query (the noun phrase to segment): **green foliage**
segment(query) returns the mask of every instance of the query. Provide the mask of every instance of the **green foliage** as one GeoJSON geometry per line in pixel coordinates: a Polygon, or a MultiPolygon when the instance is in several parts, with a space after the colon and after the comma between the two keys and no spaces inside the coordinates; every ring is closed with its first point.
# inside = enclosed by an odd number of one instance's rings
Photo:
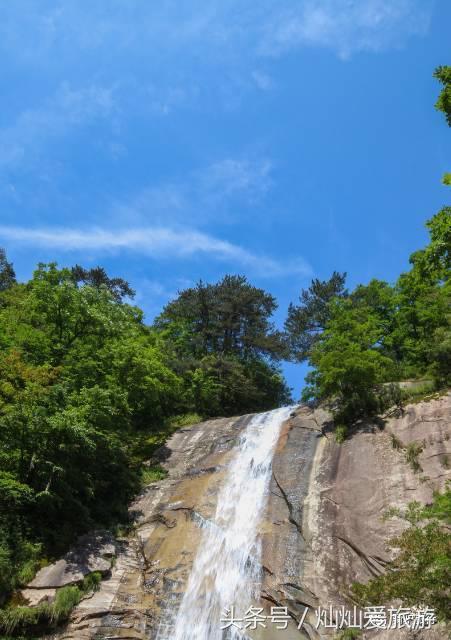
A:
{"type": "Polygon", "coordinates": [[[434,73],[434,77],[441,83],[443,87],[435,105],[436,109],[444,113],[449,126],[451,126],[451,66],[439,66],[434,73]]]}
{"type": "Polygon", "coordinates": [[[102,579],[102,575],[100,571],[95,571],[90,573],[85,576],[82,583],[81,590],[83,594],[87,594],[93,591],[97,591],[99,589],[102,579]]]}
{"type": "Polygon", "coordinates": [[[0,611],[0,631],[11,635],[16,638],[18,634],[25,634],[28,639],[30,633],[40,635],[53,629],[68,619],[73,609],[86,594],[98,590],[102,575],[97,571],[86,575],[80,586],[72,585],[59,588],[56,592],[55,600],[51,603],[43,603],[34,607],[20,606],[11,606],[0,611]]]}
{"type": "Polygon", "coordinates": [[[286,352],[281,333],[276,331],[270,319],[277,306],[275,299],[270,294],[249,284],[245,276],[226,276],[217,284],[205,284],[201,281],[194,287],[182,291],[177,298],[168,304],[157,319],[155,324],[160,330],[164,330],[173,343],[177,354],[200,359],[211,354],[220,354],[239,358],[240,360],[264,356],[277,360],[286,352]]]}
{"type": "Polygon", "coordinates": [[[126,281],[121,278],[110,278],[107,274],[104,268],[98,266],[89,270],[85,269],[79,265],[75,265],[71,270],[73,281],[77,284],[87,284],[99,289],[105,287],[112,295],[117,302],[123,302],[124,298],[134,298],[135,292],[126,281]]]}
{"type": "Polygon", "coordinates": [[[216,284],[197,283],[196,287],[182,291],[177,298],[168,304],[155,322],[155,327],[173,361],[174,368],[183,379],[188,409],[203,416],[231,415],[270,409],[290,402],[291,395],[275,362],[285,354],[286,346],[282,334],[274,329],[271,316],[276,307],[274,298],[261,289],[255,288],[242,276],[226,276],[216,284]]]}
{"type": "Polygon", "coordinates": [[[411,442],[406,448],[405,454],[406,456],[406,460],[411,467],[414,472],[418,472],[422,470],[421,466],[418,460],[419,455],[420,455],[424,448],[422,443],[415,442],[411,442]]]}
{"type": "Polygon", "coordinates": [[[410,394],[399,389],[395,381],[408,378],[431,377],[434,390],[451,384],[451,286],[450,282],[451,208],[445,207],[426,223],[430,236],[430,242],[425,248],[411,255],[411,269],[400,276],[393,286],[383,281],[373,280],[367,285],[360,285],[349,294],[344,296],[342,279],[334,287],[330,283],[316,283],[326,286],[328,292],[336,290],[338,294],[325,301],[317,302],[312,290],[303,293],[304,307],[290,308],[287,328],[294,358],[308,356],[312,369],[306,378],[307,386],[303,394],[304,400],[326,401],[334,413],[335,421],[351,427],[363,419],[374,416],[392,406],[401,407],[410,394]],[[317,308],[321,308],[321,322],[317,318],[317,308]],[[302,322],[295,323],[294,317],[302,318],[302,322]]]}
{"type": "Polygon", "coordinates": [[[426,225],[430,234],[430,244],[423,251],[412,255],[411,260],[414,265],[417,264],[422,273],[432,282],[439,280],[445,280],[449,275],[449,270],[451,266],[451,207],[447,206],[442,208],[437,214],[427,221],[426,225]]]}
{"type": "Polygon", "coordinates": [[[436,519],[448,525],[451,525],[451,484],[448,482],[446,491],[442,493],[435,493],[433,502],[425,507],[423,513],[424,517],[430,519],[436,519]]]}
{"type": "Polygon", "coordinates": [[[49,608],[49,618],[51,622],[58,624],[65,620],[67,620],[73,608],[79,603],[83,593],[77,586],[67,586],[57,590],[57,591],[54,603],[49,608]]]}
{"type": "Polygon", "coordinates": [[[302,361],[309,358],[313,347],[318,341],[330,318],[330,303],[334,298],[346,296],[345,282],[346,274],[334,271],[330,279],[326,281],[321,281],[317,279],[312,280],[310,287],[301,291],[299,305],[289,304],[287,319],[285,323],[285,330],[288,337],[291,357],[296,361],[302,361]]]}
{"type": "Polygon", "coordinates": [[[13,286],[16,282],[16,278],[12,263],[8,262],[4,248],[0,248],[0,292],[4,291],[8,289],[13,286]]]}
{"type": "Polygon", "coordinates": [[[105,526],[127,517],[127,503],[138,488],[140,460],[136,460],[132,451],[135,432],[150,430],[183,407],[183,382],[168,364],[168,357],[158,345],[156,337],[143,325],[141,311],[122,302],[121,293],[131,293],[116,279],[93,282],[95,273],[83,273],[83,282],[69,269],[59,269],[52,264],[39,266],[28,284],[11,286],[1,294],[0,315],[0,560],[1,567],[0,598],[4,600],[8,592],[29,580],[38,567],[40,553],[50,556],[61,553],[77,535],[94,526],[105,526]]]}
{"type": "Polygon", "coordinates": [[[401,399],[402,403],[418,401],[429,398],[432,395],[436,394],[436,383],[432,380],[426,380],[410,388],[405,388],[401,389],[401,399]]]}
{"type": "Polygon", "coordinates": [[[373,313],[366,303],[357,302],[351,297],[333,300],[330,304],[330,318],[323,333],[312,351],[310,362],[316,368],[306,377],[309,384],[304,394],[304,398],[313,397],[319,400],[331,400],[336,421],[349,425],[366,416],[377,414],[381,409],[381,383],[391,376],[395,375],[395,364],[375,346],[379,343],[383,332],[383,325],[379,318],[373,313]]]}
{"type": "Polygon", "coordinates": [[[43,604],[32,608],[24,606],[15,607],[11,607],[0,611],[0,630],[8,635],[15,634],[28,634],[29,629],[34,629],[35,633],[39,633],[39,626],[44,625],[50,621],[51,617],[51,612],[50,605],[43,604]]]}
{"type": "Polygon", "coordinates": [[[243,362],[236,358],[217,355],[209,355],[201,359],[197,364],[196,368],[186,373],[188,389],[188,396],[192,399],[195,410],[205,416],[226,415],[238,415],[251,412],[267,410],[290,402],[290,394],[280,372],[275,366],[257,358],[243,362]]]}
{"type": "Polygon", "coordinates": [[[348,427],[345,425],[337,425],[334,432],[336,441],[340,444],[344,442],[346,440],[348,433],[348,427]]]}
{"type": "MultiPolygon", "coordinates": [[[[433,75],[442,85],[442,89],[435,105],[436,109],[444,113],[446,119],[449,126],[451,126],[451,66],[439,66],[435,71],[433,75]]],[[[442,179],[443,184],[447,185],[451,185],[451,173],[445,173],[442,179]]]]}
{"type": "Polygon", "coordinates": [[[167,476],[167,472],[159,465],[155,465],[153,466],[143,467],[141,474],[141,482],[142,486],[146,486],[150,484],[158,481],[165,478],[167,476]]]}
{"type": "Polygon", "coordinates": [[[173,428],[189,426],[195,424],[201,423],[203,419],[201,415],[197,413],[192,412],[190,413],[186,413],[178,415],[171,417],[168,421],[169,425],[173,428]]]}
{"type": "Polygon", "coordinates": [[[389,547],[396,550],[397,554],[387,572],[365,584],[355,583],[351,589],[354,597],[361,605],[380,605],[398,600],[405,606],[411,607],[421,605],[435,609],[438,619],[450,621],[450,611],[449,607],[451,578],[451,536],[449,530],[451,519],[451,491],[449,487],[444,493],[435,495],[432,505],[423,507],[418,503],[411,503],[404,515],[398,511],[394,514],[406,520],[410,525],[403,533],[389,542],[389,547]]]}

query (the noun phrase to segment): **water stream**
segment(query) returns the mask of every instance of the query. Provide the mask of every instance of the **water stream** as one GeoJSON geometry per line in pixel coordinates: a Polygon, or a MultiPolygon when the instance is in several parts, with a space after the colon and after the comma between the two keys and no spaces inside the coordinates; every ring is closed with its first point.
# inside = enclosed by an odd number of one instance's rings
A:
{"type": "Polygon", "coordinates": [[[205,526],[182,601],[170,630],[158,632],[158,640],[234,640],[244,637],[236,627],[231,627],[226,631],[221,630],[221,619],[225,610],[233,606],[235,617],[242,617],[249,606],[258,604],[261,578],[261,544],[259,528],[265,509],[271,474],[272,459],[282,423],[290,416],[292,406],[256,415],[251,420],[242,434],[219,494],[212,526],[205,526]]]}

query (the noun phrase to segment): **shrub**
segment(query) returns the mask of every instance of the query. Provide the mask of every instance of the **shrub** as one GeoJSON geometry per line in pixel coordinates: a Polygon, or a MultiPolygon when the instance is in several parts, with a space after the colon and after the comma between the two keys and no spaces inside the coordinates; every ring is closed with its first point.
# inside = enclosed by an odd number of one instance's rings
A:
{"type": "Polygon", "coordinates": [[[424,508],[418,503],[411,503],[404,514],[396,509],[391,514],[402,518],[411,525],[397,537],[389,541],[389,547],[396,550],[397,554],[386,573],[371,580],[366,584],[354,583],[351,588],[352,594],[361,606],[380,605],[398,600],[406,607],[426,606],[434,609],[439,620],[450,621],[450,585],[451,565],[450,552],[451,536],[448,528],[451,523],[451,491],[449,487],[443,494],[435,494],[433,504],[424,508]]]}
{"type": "Polygon", "coordinates": [[[168,426],[174,428],[188,426],[202,422],[203,418],[200,414],[196,413],[187,413],[179,415],[173,417],[168,420],[168,426]]]}
{"type": "Polygon", "coordinates": [[[337,425],[334,432],[336,441],[340,444],[344,442],[346,439],[348,434],[348,430],[347,426],[343,425],[337,425]]]}
{"type": "Polygon", "coordinates": [[[422,468],[418,460],[419,455],[420,455],[424,448],[422,443],[412,442],[407,446],[405,454],[407,462],[409,463],[412,469],[415,473],[421,471],[422,468]]]}
{"type": "Polygon", "coordinates": [[[390,436],[391,440],[392,448],[396,450],[400,450],[404,448],[402,443],[398,437],[393,433],[391,433],[390,436]]]}
{"type": "Polygon", "coordinates": [[[142,486],[148,485],[163,479],[167,476],[167,471],[163,469],[160,465],[154,465],[156,466],[143,467],[141,477],[142,486]]]}
{"type": "Polygon", "coordinates": [[[85,576],[81,587],[83,594],[88,593],[92,591],[97,591],[102,580],[102,575],[100,571],[92,572],[85,576]]]}
{"type": "Polygon", "coordinates": [[[51,622],[58,624],[65,620],[67,620],[73,608],[80,602],[83,592],[76,586],[67,586],[58,590],[56,596],[54,603],[50,605],[49,616],[51,622]]]}

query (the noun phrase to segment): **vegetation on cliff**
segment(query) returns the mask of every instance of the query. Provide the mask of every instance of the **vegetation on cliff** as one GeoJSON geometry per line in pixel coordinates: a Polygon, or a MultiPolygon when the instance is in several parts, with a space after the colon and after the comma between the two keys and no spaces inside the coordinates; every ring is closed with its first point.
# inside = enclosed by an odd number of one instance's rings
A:
{"type": "Polygon", "coordinates": [[[416,502],[410,504],[405,512],[395,509],[388,515],[392,517],[397,516],[406,521],[409,525],[400,535],[389,541],[389,547],[396,551],[394,561],[388,568],[387,572],[365,584],[355,583],[352,587],[353,596],[361,605],[378,605],[399,600],[406,606],[414,607],[423,604],[434,609],[439,620],[451,621],[449,604],[451,596],[451,537],[449,531],[451,524],[451,487],[443,493],[437,493],[432,504],[425,507],[416,502]]]}
{"type": "Polygon", "coordinates": [[[411,269],[400,276],[394,285],[374,279],[367,285],[359,285],[351,292],[344,290],[344,274],[334,274],[330,280],[325,282],[314,281],[309,289],[302,292],[300,305],[290,307],[286,325],[294,358],[301,360],[308,359],[312,369],[308,375],[304,398],[329,402],[334,412],[337,424],[352,426],[360,419],[378,414],[388,406],[401,400],[398,387],[386,383],[415,378],[432,379],[438,389],[451,383],[451,286],[450,282],[451,208],[445,207],[426,223],[430,234],[430,242],[425,248],[414,253],[410,259],[411,269]]]}

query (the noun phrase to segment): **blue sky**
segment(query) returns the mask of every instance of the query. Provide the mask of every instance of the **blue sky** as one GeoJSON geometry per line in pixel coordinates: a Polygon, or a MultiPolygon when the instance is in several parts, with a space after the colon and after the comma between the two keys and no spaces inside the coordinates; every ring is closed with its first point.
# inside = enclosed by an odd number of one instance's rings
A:
{"type": "MultiPolygon", "coordinates": [[[[5,247],[20,279],[28,279],[37,261],[105,266],[111,275],[126,277],[137,291],[137,303],[145,309],[149,321],[176,292],[201,278],[213,282],[226,273],[244,273],[254,283],[272,292],[280,302],[276,320],[282,323],[288,304],[313,277],[327,278],[333,269],[348,271],[350,286],[376,276],[391,281],[406,267],[409,254],[427,241],[423,223],[445,203],[447,194],[439,178],[449,167],[451,140],[444,118],[432,108],[440,87],[431,75],[437,65],[450,63],[451,4],[445,0],[264,0],[158,1],[132,0],[0,1],[0,73],[2,93],[0,116],[0,245],[5,247]]],[[[302,385],[303,367],[285,366],[286,376],[297,392],[302,385]]]]}

